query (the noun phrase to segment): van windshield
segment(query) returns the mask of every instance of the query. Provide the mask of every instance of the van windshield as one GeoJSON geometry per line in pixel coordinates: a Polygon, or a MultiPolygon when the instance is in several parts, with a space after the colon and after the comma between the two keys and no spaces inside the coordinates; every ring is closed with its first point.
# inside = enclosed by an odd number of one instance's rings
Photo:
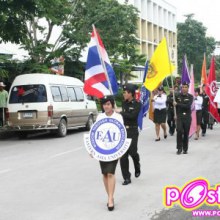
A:
{"type": "Polygon", "coordinates": [[[40,84],[35,84],[33,85],[21,85],[15,86],[12,88],[10,96],[9,101],[10,104],[17,103],[30,103],[43,102],[47,102],[47,98],[46,89],[44,85],[40,84]]]}

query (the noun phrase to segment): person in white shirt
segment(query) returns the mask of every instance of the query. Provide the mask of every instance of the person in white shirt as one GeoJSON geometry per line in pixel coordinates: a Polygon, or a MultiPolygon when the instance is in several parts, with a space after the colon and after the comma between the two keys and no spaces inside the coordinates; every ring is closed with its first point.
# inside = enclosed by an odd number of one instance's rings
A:
{"type": "Polygon", "coordinates": [[[201,89],[197,88],[195,90],[195,95],[194,100],[196,113],[197,127],[195,140],[198,140],[199,139],[199,135],[201,127],[202,121],[202,110],[203,98],[204,97],[200,96],[200,90],[201,89]]]}
{"type": "Polygon", "coordinates": [[[166,121],[166,107],[167,95],[166,95],[164,90],[163,87],[159,87],[158,90],[158,94],[154,96],[153,101],[152,99],[154,106],[154,120],[156,133],[156,137],[155,141],[160,141],[160,126],[161,126],[164,132],[164,136],[165,140],[167,138],[166,121]]]}
{"type": "MultiPolygon", "coordinates": [[[[115,176],[115,172],[118,161],[118,160],[119,159],[107,162],[103,161],[99,161],[100,163],[101,171],[103,175],[103,180],[104,184],[108,197],[107,207],[109,211],[113,211],[114,209],[114,201],[115,181],[116,183],[115,176]]],[[[114,111],[115,104],[114,97],[109,95],[110,96],[106,96],[101,99],[101,106],[103,113],[100,113],[97,117],[96,121],[98,121],[105,118],[112,118],[116,119],[122,123],[123,124],[124,124],[122,115],[114,111]]]]}

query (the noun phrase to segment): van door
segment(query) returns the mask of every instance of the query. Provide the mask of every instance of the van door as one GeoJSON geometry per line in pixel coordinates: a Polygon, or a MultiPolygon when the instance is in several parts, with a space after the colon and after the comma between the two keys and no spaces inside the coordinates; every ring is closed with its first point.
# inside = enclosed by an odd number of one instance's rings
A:
{"type": "Polygon", "coordinates": [[[53,120],[55,124],[59,125],[59,123],[62,117],[66,117],[67,121],[67,126],[73,126],[74,122],[73,123],[72,112],[72,105],[70,101],[69,100],[68,93],[66,87],[67,86],[59,85],[53,85],[52,87],[51,85],[51,90],[53,101],[53,120]]]}
{"type": "Polygon", "coordinates": [[[87,108],[87,104],[85,99],[83,91],[81,87],[68,87],[67,89],[69,96],[71,103],[72,101],[73,116],[74,120],[74,124],[77,126],[81,126],[86,124],[88,117],[89,113],[87,108]]]}

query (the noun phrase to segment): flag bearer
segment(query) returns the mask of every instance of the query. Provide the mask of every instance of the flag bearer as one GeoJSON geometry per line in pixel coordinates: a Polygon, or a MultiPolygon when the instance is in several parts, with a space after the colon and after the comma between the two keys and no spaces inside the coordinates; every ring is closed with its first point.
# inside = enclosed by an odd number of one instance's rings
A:
{"type": "Polygon", "coordinates": [[[209,102],[209,98],[206,93],[205,90],[205,85],[202,86],[202,91],[201,96],[203,97],[202,112],[202,122],[201,126],[202,130],[202,136],[205,136],[207,127],[209,120],[209,114],[208,110],[209,102]]]}
{"type": "Polygon", "coordinates": [[[122,185],[127,185],[131,183],[131,174],[129,171],[129,158],[128,160],[129,155],[130,155],[133,161],[135,170],[135,177],[137,178],[139,177],[141,173],[140,166],[140,156],[139,158],[137,143],[138,145],[138,138],[139,134],[138,129],[138,118],[139,112],[141,108],[141,103],[136,101],[135,99],[135,95],[136,85],[131,84],[127,84],[123,86],[123,94],[124,100],[122,104],[122,111],[120,112],[123,118],[125,127],[127,132],[127,138],[131,138],[132,140],[131,144],[128,150],[122,157],[120,160],[121,169],[123,178],[124,178],[124,183],[123,181],[122,185]]]}
{"type": "Polygon", "coordinates": [[[191,106],[193,101],[193,97],[192,95],[188,93],[189,88],[189,84],[185,82],[183,82],[182,87],[182,91],[176,96],[176,100],[174,102],[174,106],[176,106],[177,110],[177,149],[178,149],[177,153],[178,155],[182,153],[187,154],[188,148],[188,144],[189,134],[191,122],[191,106]]]}
{"type": "Polygon", "coordinates": [[[174,115],[174,111],[173,100],[174,102],[173,95],[173,88],[170,88],[170,93],[167,97],[167,103],[166,101],[167,107],[167,123],[169,127],[169,134],[172,136],[174,134],[176,126],[174,115]]]}

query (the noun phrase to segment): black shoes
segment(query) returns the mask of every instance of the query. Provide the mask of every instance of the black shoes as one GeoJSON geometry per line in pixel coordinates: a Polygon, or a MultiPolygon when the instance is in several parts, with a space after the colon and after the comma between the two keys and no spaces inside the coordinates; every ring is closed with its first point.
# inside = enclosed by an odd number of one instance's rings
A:
{"type": "Polygon", "coordinates": [[[160,141],[160,137],[156,139],[154,140],[156,141],[160,141]]]}
{"type": "MultiPolygon", "coordinates": [[[[123,185],[127,185],[131,183],[131,180],[129,179],[125,179],[123,183],[121,184],[123,185]]],[[[139,173],[139,175],[140,175],[140,174],[139,173]]]]}
{"type": "Polygon", "coordinates": [[[177,155],[179,155],[183,152],[181,151],[183,150],[179,149],[178,148],[177,155]]]}
{"type": "Polygon", "coordinates": [[[107,206],[109,211],[113,211],[114,209],[114,203],[113,206],[108,206],[108,203],[107,206]]]}
{"type": "Polygon", "coordinates": [[[141,172],[142,171],[137,171],[139,172],[135,172],[135,177],[138,178],[140,176],[141,172]]]}
{"type": "MultiPolygon", "coordinates": [[[[182,153],[182,150],[180,149],[179,148],[176,154],[179,155],[182,153]]],[[[183,154],[187,154],[188,153],[186,149],[185,151],[184,149],[183,154]]]]}
{"type": "Polygon", "coordinates": [[[165,136],[164,134],[164,139],[168,138],[167,137],[167,133],[165,136]]]}
{"type": "Polygon", "coordinates": [[[202,133],[203,138],[205,135],[205,133],[202,133]]]}

